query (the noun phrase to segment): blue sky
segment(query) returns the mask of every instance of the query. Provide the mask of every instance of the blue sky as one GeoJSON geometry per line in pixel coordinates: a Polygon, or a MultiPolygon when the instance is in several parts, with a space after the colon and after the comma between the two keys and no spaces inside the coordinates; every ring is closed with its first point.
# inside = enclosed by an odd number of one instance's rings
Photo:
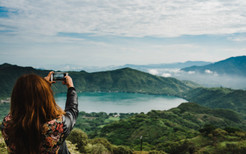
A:
{"type": "Polygon", "coordinates": [[[246,1],[242,0],[171,0],[126,0],[122,1],[108,0],[42,0],[38,1],[34,0],[0,0],[0,63],[10,63],[25,66],[29,66],[40,67],[46,65],[50,65],[71,64],[83,66],[100,66],[134,64],[150,64],[163,63],[182,62],[190,60],[196,61],[208,61],[213,62],[234,56],[246,55],[246,1]]]}

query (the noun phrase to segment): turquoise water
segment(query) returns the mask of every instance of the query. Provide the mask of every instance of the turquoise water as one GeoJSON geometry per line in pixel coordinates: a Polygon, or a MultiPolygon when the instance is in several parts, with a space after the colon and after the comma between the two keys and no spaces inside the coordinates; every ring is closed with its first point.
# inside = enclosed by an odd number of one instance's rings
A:
{"type": "MultiPolygon", "coordinates": [[[[84,111],[89,113],[92,112],[98,112],[115,113],[113,112],[122,113],[130,113],[132,112],[137,113],[144,112],[146,113],[152,110],[167,110],[171,108],[177,107],[180,104],[187,101],[181,98],[170,96],[151,95],[145,94],[123,93],[91,93],[87,92],[85,93],[80,93],[78,94],[79,106],[79,111],[84,111]]],[[[64,109],[65,107],[66,98],[66,94],[59,94],[55,96],[55,97],[57,104],[64,109]]]]}

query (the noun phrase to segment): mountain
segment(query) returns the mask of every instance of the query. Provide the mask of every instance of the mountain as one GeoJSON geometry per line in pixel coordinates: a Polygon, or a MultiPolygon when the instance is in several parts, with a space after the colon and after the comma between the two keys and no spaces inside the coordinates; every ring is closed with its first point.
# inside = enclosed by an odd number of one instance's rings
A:
{"type": "Polygon", "coordinates": [[[240,56],[236,57],[232,57],[221,61],[203,66],[194,66],[183,68],[182,70],[187,72],[192,71],[192,72],[205,73],[214,73],[212,72],[219,74],[224,74],[236,76],[246,76],[246,56],[240,56]]]}
{"type": "MultiPolygon", "coordinates": [[[[100,72],[88,73],[84,71],[77,72],[73,71],[74,72],[68,72],[73,79],[75,85],[78,92],[127,92],[136,93],[161,94],[177,96],[181,96],[179,94],[188,90],[193,89],[184,82],[180,81],[174,78],[167,78],[156,76],[136,70],[129,68],[125,68],[116,70],[100,72]]],[[[41,70],[35,69],[31,67],[19,67],[21,66],[6,64],[7,63],[0,65],[0,73],[1,77],[0,80],[1,88],[0,93],[0,97],[9,97],[17,78],[24,74],[33,73],[37,74],[41,76],[46,76],[50,70],[41,70]]],[[[66,92],[66,87],[61,84],[57,83],[52,87],[56,93],[66,92]]]]}
{"type": "Polygon", "coordinates": [[[163,68],[161,69],[166,68],[181,68],[193,66],[202,66],[210,64],[210,62],[198,61],[186,61],[186,62],[170,63],[157,64],[141,65],[127,64],[122,67],[128,67],[136,69],[154,69],[163,68]]]}
{"type": "Polygon", "coordinates": [[[88,73],[84,72],[84,74],[73,72],[70,73],[74,78],[77,83],[81,85],[78,89],[81,91],[90,91],[123,92],[144,93],[155,94],[178,95],[183,92],[192,89],[184,83],[174,78],[167,78],[156,76],[136,70],[129,68],[117,69],[119,70],[100,72],[92,73],[88,73]]]}
{"type": "Polygon", "coordinates": [[[0,98],[3,97],[10,97],[12,89],[13,88],[15,83],[18,78],[19,77],[23,74],[27,74],[32,73],[37,74],[43,76],[47,75],[49,71],[47,69],[47,71],[35,69],[31,67],[22,67],[15,65],[13,65],[5,63],[1,65],[0,66],[0,77],[1,75],[0,82],[1,87],[0,90],[0,98]]]}

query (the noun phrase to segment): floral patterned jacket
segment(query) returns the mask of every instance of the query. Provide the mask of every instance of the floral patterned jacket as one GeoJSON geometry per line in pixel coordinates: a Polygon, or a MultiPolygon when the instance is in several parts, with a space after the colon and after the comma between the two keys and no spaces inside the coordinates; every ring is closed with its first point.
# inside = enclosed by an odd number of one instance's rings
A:
{"type": "MultiPolygon", "coordinates": [[[[76,121],[78,114],[78,101],[77,94],[74,88],[70,87],[68,90],[67,95],[67,99],[65,107],[65,110],[66,114],[50,121],[45,123],[43,126],[42,132],[42,136],[43,140],[41,144],[42,144],[40,151],[45,154],[52,154],[56,153],[61,154],[65,154],[69,153],[65,141],[66,138],[70,133],[76,121]]],[[[15,146],[8,141],[8,134],[6,134],[5,129],[11,119],[11,115],[9,113],[8,115],[4,117],[1,128],[2,134],[4,138],[6,144],[10,153],[15,153],[15,146]]]]}

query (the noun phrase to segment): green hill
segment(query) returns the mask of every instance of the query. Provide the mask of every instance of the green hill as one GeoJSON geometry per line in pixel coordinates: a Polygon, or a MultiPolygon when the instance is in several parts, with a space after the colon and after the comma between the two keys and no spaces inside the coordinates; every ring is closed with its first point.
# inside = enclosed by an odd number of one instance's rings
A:
{"type": "Polygon", "coordinates": [[[47,75],[47,74],[49,71],[38,70],[31,67],[22,67],[15,65],[11,65],[6,63],[1,65],[0,66],[0,77],[1,75],[0,82],[1,86],[0,91],[0,98],[3,97],[10,97],[12,90],[13,87],[16,81],[22,74],[26,74],[33,73],[43,76],[47,75]]]}
{"type": "Polygon", "coordinates": [[[181,69],[184,71],[193,71],[201,73],[205,73],[205,70],[209,70],[213,72],[215,72],[219,74],[224,74],[238,76],[246,76],[246,56],[240,56],[236,57],[232,57],[215,63],[214,63],[203,66],[196,66],[188,67],[181,69]]]}
{"type": "Polygon", "coordinates": [[[236,127],[244,130],[246,129],[245,122],[240,116],[239,114],[230,110],[220,109],[211,109],[192,103],[182,103],[179,107],[166,111],[152,111],[146,114],[141,113],[133,116],[127,119],[117,121],[105,126],[99,131],[97,133],[98,136],[106,138],[112,143],[118,145],[126,145],[131,147],[137,149],[140,143],[140,136],[143,136],[144,145],[144,149],[146,150],[156,149],[165,151],[168,147],[168,143],[172,143],[194,138],[200,134],[199,130],[207,124],[211,125],[215,128],[224,128],[236,127]]]}
{"type": "Polygon", "coordinates": [[[119,70],[101,72],[91,73],[82,72],[84,73],[71,72],[70,74],[74,79],[76,85],[80,83],[80,85],[77,89],[80,91],[89,91],[120,92],[144,93],[155,94],[178,95],[183,92],[192,89],[181,81],[174,78],[167,78],[156,76],[146,73],[129,68],[117,69],[119,70]]]}
{"type": "MultiPolygon", "coordinates": [[[[184,92],[192,88],[187,84],[174,78],[167,78],[156,76],[146,73],[129,68],[125,68],[121,69],[102,72],[88,73],[84,71],[78,72],[68,72],[73,79],[75,85],[78,92],[125,92],[138,93],[159,94],[172,95],[176,96],[180,96],[180,93],[184,92]]],[[[1,74],[0,82],[1,86],[0,93],[0,97],[9,97],[16,80],[19,77],[23,74],[34,73],[39,75],[44,76],[48,74],[49,70],[41,70],[35,69],[31,67],[22,67],[14,65],[6,64],[2,64],[4,65],[0,65],[0,76],[1,74]]],[[[62,84],[54,84],[53,88],[56,93],[66,92],[66,88],[62,84]]]]}
{"type": "Polygon", "coordinates": [[[242,113],[246,113],[246,91],[244,90],[234,90],[226,88],[195,88],[197,89],[193,89],[184,94],[184,98],[189,101],[192,102],[198,103],[198,104],[212,108],[220,108],[231,109],[238,112],[242,113]]]}

